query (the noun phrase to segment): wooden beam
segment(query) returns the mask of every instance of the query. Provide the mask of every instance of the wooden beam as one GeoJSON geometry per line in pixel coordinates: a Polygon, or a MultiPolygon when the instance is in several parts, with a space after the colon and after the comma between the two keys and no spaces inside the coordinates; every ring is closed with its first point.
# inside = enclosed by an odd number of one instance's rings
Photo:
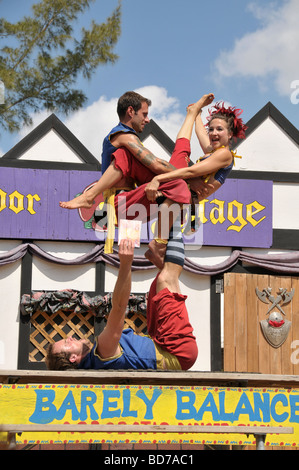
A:
{"type": "Polygon", "coordinates": [[[226,426],[216,425],[212,426],[170,425],[106,425],[74,424],[50,424],[46,425],[32,424],[4,424],[0,426],[0,432],[18,433],[27,432],[101,432],[105,433],[110,432],[133,433],[135,432],[176,433],[200,433],[227,434],[227,433],[260,435],[273,434],[293,434],[294,430],[292,427],[286,427],[246,426],[226,426]]]}
{"type": "Polygon", "coordinates": [[[224,372],[168,371],[138,371],[134,370],[122,371],[103,370],[99,371],[89,370],[60,371],[0,370],[0,383],[11,383],[28,384],[32,383],[69,384],[128,384],[169,385],[202,386],[206,385],[225,386],[246,386],[292,387],[299,388],[299,375],[293,375],[264,374],[252,373],[224,372]]]}

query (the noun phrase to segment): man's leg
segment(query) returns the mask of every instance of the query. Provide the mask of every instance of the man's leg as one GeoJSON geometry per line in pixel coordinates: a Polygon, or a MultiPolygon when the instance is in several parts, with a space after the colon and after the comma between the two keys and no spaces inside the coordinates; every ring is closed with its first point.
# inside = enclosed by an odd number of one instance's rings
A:
{"type": "Polygon", "coordinates": [[[158,269],[162,270],[166,261],[173,261],[170,257],[171,253],[175,257],[182,256],[182,267],[184,263],[184,246],[182,242],[181,221],[181,206],[177,204],[161,204],[159,213],[158,225],[162,219],[164,223],[158,226],[157,234],[158,233],[157,237],[150,241],[149,248],[145,253],[145,257],[155,265],[158,269]],[[165,223],[169,218],[169,226],[165,223]],[[168,253],[167,260],[165,257],[167,252],[168,253]],[[167,240],[168,241],[163,243],[163,240],[167,240]]]}
{"type": "Polygon", "coordinates": [[[193,329],[189,321],[188,313],[185,304],[186,296],[182,295],[180,291],[179,280],[184,260],[183,250],[184,250],[183,240],[177,240],[177,245],[181,245],[179,257],[175,255],[176,248],[168,246],[163,269],[156,277],[151,286],[148,298],[147,317],[148,332],[155,342],[163,349],[176,356],[180,363],[183,370],[189,369],[194,363],[197,357],[198,351],[196,340],[193,334],[193,329]]]}
{"type": "Polygon", "coordinates": [[[161,271],[154,280],[151,285],[148,298],[148,303],[147,326],[151,336],[154,332],[150,330],[155,328],[155,306],[152,300],[155,295],[164,288],[168,288],[172,292],[182,293],[180,292],[179,278],[183,268],[185,258],[185,254],[183,238],[181,232],[174,237],[173,228],[171,231],[171,236],[167,248],[165,256],[165,262],[161,271]]]}

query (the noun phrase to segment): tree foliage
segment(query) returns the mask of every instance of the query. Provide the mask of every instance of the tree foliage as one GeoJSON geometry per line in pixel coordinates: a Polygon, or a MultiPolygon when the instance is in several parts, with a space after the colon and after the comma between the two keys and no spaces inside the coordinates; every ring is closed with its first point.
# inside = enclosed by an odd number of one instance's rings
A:
{"type": "Polygon", "coordinates": [[[82,90],[76,89],[76,82],[80,74],[88,80],[100,64],[113,63],[119,58],[113,51],[120,34],[121,20],[121,4],[114,10],[104,23],[98,24],[93,21],[88,29],[82,28],[80,36],[75,38],[73,25],[77,19],[90,5],[95,0],[41,0],[32,6],[32,16],[24,18],[14,24],[7,21],[3,18],[0,19],[0,38],[2,45],[0,52],[0,80],[4,83],[5,93],[5,99],[0,102],[0,126],[11,132],[18,130],[24,125],[32,124],[30,113],[45,109],[52,111],[67,113],[81,108],[86,100],[86,96],[82,90]]]}

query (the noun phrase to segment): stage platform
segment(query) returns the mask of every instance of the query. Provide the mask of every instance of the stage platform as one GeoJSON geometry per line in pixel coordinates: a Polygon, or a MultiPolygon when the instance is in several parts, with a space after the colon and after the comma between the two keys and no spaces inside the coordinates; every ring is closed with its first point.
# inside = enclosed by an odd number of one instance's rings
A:
{"type": "Polygon", "coordinates": [[[198,386],[216,386],[229,387],[233,386],[246,387],[274,387],[299,388],[299,376],[240,372],[213,372],[183,371],[131,370],[120,371],[110,370],[101,371],[87,370],[62,371],[4,370],[0,371],[0,383],[4,383],[11,384],[15,383],[22,384],[24,383],[29,384],[37,383],[44,384],[90,384],[149,385],[198,386]]]}

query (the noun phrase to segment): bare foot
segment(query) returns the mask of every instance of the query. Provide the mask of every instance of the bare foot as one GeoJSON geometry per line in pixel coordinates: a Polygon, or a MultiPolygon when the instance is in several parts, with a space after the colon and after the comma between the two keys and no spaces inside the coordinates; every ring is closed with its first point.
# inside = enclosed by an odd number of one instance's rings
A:
{"type": "Polygon", "coordinates": [[[71,200],[66,202],[60,202],[59,204],[61,208],[69,209],[88,208],[92,207],[94,201],[90,201],[90,198],[87,198],[87,193],[84,193],[79,196],[78,196],[71,200]]]}
{"type": "Polygon", "coordinates": [[[214,95],[213,93],[209,93],[204,95],[195,103],[189,105],[187,109],[188,112],[192,114],[195,114],[196,116],[201,112],[202,108],[210,104],[211,104],[214,99],[214,95]]]}
{"type": "Polygon", "coordinates": [[[212,103],[215,97],[213,93],[209,93],[202,96],[200,100],[197,102],[200,103],[201,101],[201,107],[203,107],[207,106],[212,103]]]}
{"type": "Polygon", "coordinates": [[[152,240],[149,244],[149,248],[145,253],[145,257],[160,270],[162,270],[164,265],[164,259],[166,251],[167,245],[156,242],[156,240],[152,240]]]}

